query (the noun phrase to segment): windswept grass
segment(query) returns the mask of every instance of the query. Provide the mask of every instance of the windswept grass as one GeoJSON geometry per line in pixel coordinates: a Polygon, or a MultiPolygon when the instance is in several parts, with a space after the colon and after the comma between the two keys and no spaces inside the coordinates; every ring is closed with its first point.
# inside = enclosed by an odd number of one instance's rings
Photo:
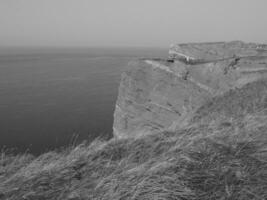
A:
{"type": "Polygon", "coordinates": [[[262,200],[267,199],[267,113],[265,106],[265,82],[261,82],[262,90],[254,91],[253,85],[248,85],[247,93],[241,89],[228,93],[237,100],[232,100],[225,95],[213,104],[204,106],[210,112],[200,110],[196,113],[196,117],[188,127],[175,132],[168,132],[135,138],[117,140],[113,139],[107,142],[97,140],[91,145],[84,143],[60,152],[50,152],[35,158],[28,155],[9,156],[3,153],[0,162],[0,179],[0,199],[21,200],[37,200],[41,199],[54,200],[114,200],[118,199],[147,200],[153,199],[163,200],[167,199],[174,200],[231,200],[262,200]],[[238,110],[241,115],[231,110],[231,106],[238,110]],[[252,105],[250,109],[244,105],[252,105]],[[253,93],[261,92],[258,96],[253,93]],[[248,95],[245,99],[242,95],[248,95]],[[240,105],[236,102],[240,100],[240,105]]]}
{"type": "Polygon", "coordinates": [[[267,80],[261,80],[259,81],[250,83],[241,88],[238,88],[234,90],[231,90],[223,95],[224,96],[219,96],[215,97],[211,100],[199,108],[196,112],[191,122],[202,122],[206,123],[213,119],[225,117],[226,118],[236,118],[234,119],[241,118],[250,113],[253,113],[257,111],[263,110],[267,108],[267,80]]]}

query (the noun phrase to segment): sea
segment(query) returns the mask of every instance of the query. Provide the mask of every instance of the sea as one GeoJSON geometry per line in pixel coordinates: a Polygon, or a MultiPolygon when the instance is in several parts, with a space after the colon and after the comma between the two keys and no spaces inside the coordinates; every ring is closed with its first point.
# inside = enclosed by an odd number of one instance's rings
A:
{"type": "Polygon", "coordinates": [[[16,153],[31,153],[37,155],[52,150],[68,147],[85,141],[89,143],[97,138],[108,140],[112,137],[112,133],[113,115],[119,87],[121,73],[125,70],[129,61],[133,59],[142,58],[152,58],[156,57],[163,58],[167,58],[167,49],[161,48],[130,47],[124,48],[113,48],[109,47],[93,48],[66,48],[6,47],[0,49],[0,150],[16,153]]]}

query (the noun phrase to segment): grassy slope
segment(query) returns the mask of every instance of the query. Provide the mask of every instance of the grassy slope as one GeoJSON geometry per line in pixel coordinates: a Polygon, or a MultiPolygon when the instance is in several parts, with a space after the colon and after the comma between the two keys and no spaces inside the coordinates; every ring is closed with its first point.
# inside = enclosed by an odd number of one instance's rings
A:
{"type": "Polygon", "coordinates": [[[83,144],[60,152],[50,152],[35,158],[29,155],[22,155],[12,156],[2,153],[0,161],[0,199],[26,199],[31,200],[45,199],[49,200],[64,199],[104,199],[109,200],[122,199],[170,199],[177,200],[198,199],[203,200],[222,199],[267,199],[267,106],[266,102],[267,90],[267,81],[262,81],[250,84],[241,89],[230,92],[209,102],[197,111],[189,126],[185,129],[170,133],[164,133],[132,139],[114,140],[107,142],[96,141],[90,145],[83,144]]]}

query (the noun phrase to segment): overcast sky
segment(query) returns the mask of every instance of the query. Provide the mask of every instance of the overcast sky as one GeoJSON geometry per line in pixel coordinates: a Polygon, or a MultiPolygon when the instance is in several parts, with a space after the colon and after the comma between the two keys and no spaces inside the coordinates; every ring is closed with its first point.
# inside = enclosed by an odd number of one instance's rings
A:
{"type": "Polygon", "coordinates": [[[165,47],[172,43],[191,42],[216,41],[242,40],[246,41],[267,43],[267,0],[0,0],[0,46],[7,46],[11,45],[20,46],[126,46],[160,46],[165,47]]]}

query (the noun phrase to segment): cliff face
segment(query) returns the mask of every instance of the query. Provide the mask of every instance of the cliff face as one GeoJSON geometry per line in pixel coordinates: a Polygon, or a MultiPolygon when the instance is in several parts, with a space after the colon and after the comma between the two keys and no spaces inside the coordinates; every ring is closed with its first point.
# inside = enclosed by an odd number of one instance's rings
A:
{"type": "Polygon", "coordinates": [[[198,44],[194,43],[190,44],[172,45],[169,52],[169,57],[168,61],[159,59],[142,59],[130,62],[128,68],[122,75],[114,117],[113,134],[117,137],[133,137],[140,135],[161,132],[165,130],[175,130],[184,124],[194,111],[214,96],[220,95],[232,89],[243,86],[248,83],[267,77],[267,52],[265,45],[253,44],[246,44],[242,42],[231,42],[229,43],[210,43],[198,44]]]}

